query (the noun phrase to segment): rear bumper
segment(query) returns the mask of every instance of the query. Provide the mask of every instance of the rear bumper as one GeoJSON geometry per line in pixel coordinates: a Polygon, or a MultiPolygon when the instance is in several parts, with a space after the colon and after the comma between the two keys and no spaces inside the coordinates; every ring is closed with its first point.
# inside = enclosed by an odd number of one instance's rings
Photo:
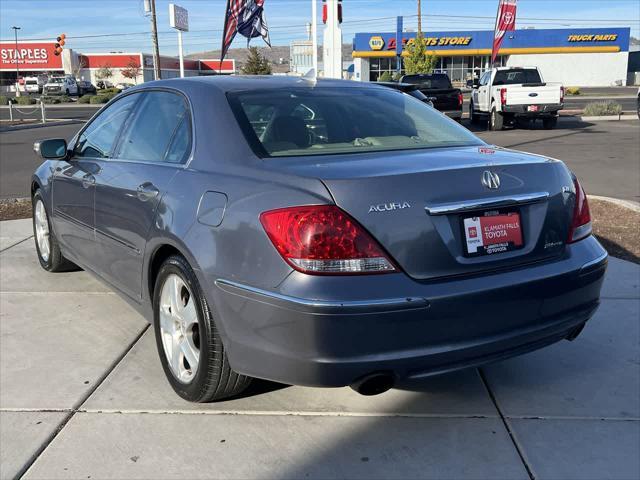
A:
{"type": "Polygon", "coordinates": [[[589,238],[567,247],[566,255],[560,260],[478,277],[425,283],[413,281],[404,274],[395,274],[354,277],[314,277],[292,273],[276,293],[220,279],[216,280],[211,291],[231,366],[240,373],[285,383],[316,386],[344,386],[374,372],[390,373],[398,378],[417,378],[498,360],[534,350],[568,337],[594,314],[598,306],[600,291],[607,263],[607,254],[594,237],[589,238]]]}
{"type": "Polygon", "coordinates": [[[529,105],[503,105],[502,108],[503,113],[526,117],[534,117],[555,116],[559,111],[563,109],[563,104],[532,104],[538,106],[538,111],[534,112],[528,111],[529,105]]]}
{"type": "Polygon", "coordinates": [[[454,119],[458,119],[462,118],[462,110],[444,110],[440,112],[442,113],[449,117],[454,119]]]}

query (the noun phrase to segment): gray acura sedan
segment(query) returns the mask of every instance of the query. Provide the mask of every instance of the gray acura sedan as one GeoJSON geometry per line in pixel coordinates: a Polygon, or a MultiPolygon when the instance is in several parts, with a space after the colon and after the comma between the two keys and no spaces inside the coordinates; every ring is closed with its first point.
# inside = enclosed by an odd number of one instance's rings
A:
{"type": "Polygon", "coordinates": [[[199,77],[153,82],[126,90],[97,113],[68,144],[63,138],[36,142],[35,149],[45,160],[33,176],[31,186],[37,254],[43,269],[52,272],[82,267],[108,284],[153,323],[160,360],[170,384],[186,400],[202,402],[238,395],[255,377],[293,384],[335,387],[349,385],[364,395],[380,393],[403,381],[463,368],[518,355],[564,339],[573,340],[597,309],[608,254],[592,235],[588,201],[577,179],[560,160],[490,146],[419,100],[385,87],[344,81],[267,77],[199,77]]]}

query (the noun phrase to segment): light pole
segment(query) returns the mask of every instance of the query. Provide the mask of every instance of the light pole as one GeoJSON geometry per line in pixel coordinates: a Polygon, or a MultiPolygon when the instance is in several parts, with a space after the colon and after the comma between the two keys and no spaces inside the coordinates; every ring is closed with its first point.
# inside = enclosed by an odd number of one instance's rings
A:
{"type": "Polygon", "coordinates": [[[15,26],[10,27],[14,30],[15,38],[15,48],[14,57],[16,64],[16,96],[18,97],[20,96],[19,85],[19,70],[18,47],[18,30],[22,29],[20,28],[22,27],[15,26]]]}
{"type": "Polygon", "coordinates": [[[421,4],[421,0],[419,0],[417,1],[418,5],[418,34],[421,35],[422,35],[422,19],[421,4]]]}

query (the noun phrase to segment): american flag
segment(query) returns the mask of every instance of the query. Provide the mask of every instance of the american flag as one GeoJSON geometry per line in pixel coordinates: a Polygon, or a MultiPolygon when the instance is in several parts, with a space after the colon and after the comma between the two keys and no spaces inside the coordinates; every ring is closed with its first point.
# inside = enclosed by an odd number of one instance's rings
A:
{"type": "Polygon", "coordinates": [[[247,38],[249,43],[251,38],[262,37],[266,43],[270,46],[269,32],[264,14],[264,4],[265,0],[228,0],[225,21],[223,37],[221,60],[224,59],[233,40],[238,32],[247,38]]]}

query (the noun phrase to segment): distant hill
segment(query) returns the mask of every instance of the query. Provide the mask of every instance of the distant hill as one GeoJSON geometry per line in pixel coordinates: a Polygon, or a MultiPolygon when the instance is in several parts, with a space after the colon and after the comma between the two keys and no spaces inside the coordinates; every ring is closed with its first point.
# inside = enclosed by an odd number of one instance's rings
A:
{"type": "MultiPolygon", "coordinates": [[[[266,47],[258,47],[260,53],[266,57],[271,64],[274,73],[285,73],[289,71],[290,53],[290,46],[273,46],[272,48],[266,47]]],[[[238,71],[246,61],[248,56],[248,48],[233,48],[228,51],[226,58],[236,60],[236,67],[238,71]]],[[[203,59],[220,59],[220,50],[211,50],[189,54],[186,58],[203,59]]],[[[353,49],[351,44],[343,44],[343,60],[346,61],[352,58],[352,53],[353,49]]],[[[319,60],[322,61],[322,48],[320,45],[319,50],[319,60]]]]}

